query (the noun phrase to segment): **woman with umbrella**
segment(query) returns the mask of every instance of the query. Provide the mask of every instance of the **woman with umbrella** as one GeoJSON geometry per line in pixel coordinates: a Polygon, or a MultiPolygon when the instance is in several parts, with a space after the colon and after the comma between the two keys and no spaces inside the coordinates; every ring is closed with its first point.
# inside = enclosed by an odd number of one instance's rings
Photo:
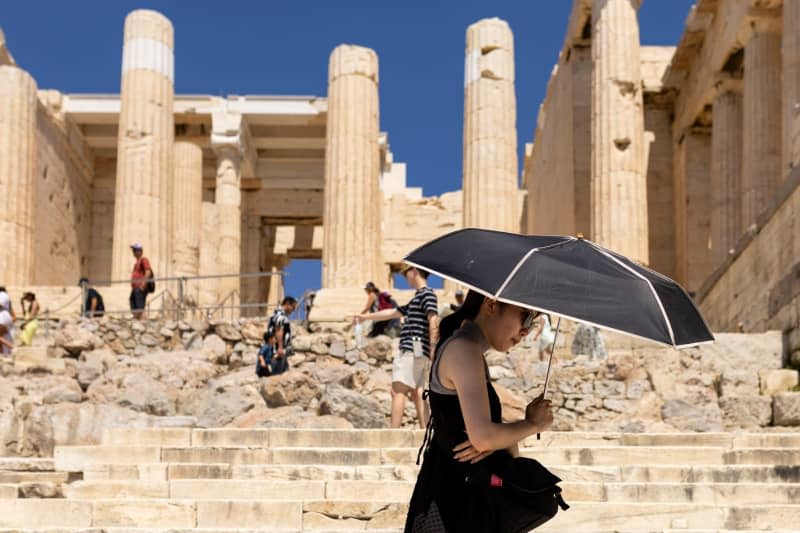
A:
{"type": "Polygon", "coordinates": [[[546,398],[552,360],[552,349],[542,394],[527,405],[524,420],[502,424],[501,404],[492,386],[483,354],[487,349],[508,350],[528,333],[538,313],[551,313],[559,317],[552,340],[555,347],[561,317],[678,348],[713,342],[713,336],[688,294],[672,280],[594,243],[575,237],[522,235],[477,229],[463,229],[438,238],[413,251],[404,261],[471,288],[463,307],[440,324],[440,340],[430,374],[431,439],[426,431],[425,456],[410,504],[405,532],[527,532],[555,515],[558,507],[566,509],[557,484],[560,480],[535,461],[517,457],[519,440],[550,427],[553,417],[550,403],[546,398]]]}
{"type": "Polygon", "coordinates": [[[527,336],[537,313],[531,310],[490,299],[475,291],[470,291],[461,307],[443,320],[440,326],[440,337],[430,376],[429,392],[435,436],[428,448],[411,503],[406,525],[407,532],[430,531],[433,523],[443,523],[443,531],[500,531],[491,510],[482,499],[482,492],[463,480],[469,475],[471,465],[485,460],[488,464],[500,464],[519,455],[518,443],[530,435],[549,429],[553,420],[551,403],[540,396],[528,404],[523,420],[503,424],[500,399],[490,381],[485,355],[489,347],[502,352],[509,350],[527,336]]]}

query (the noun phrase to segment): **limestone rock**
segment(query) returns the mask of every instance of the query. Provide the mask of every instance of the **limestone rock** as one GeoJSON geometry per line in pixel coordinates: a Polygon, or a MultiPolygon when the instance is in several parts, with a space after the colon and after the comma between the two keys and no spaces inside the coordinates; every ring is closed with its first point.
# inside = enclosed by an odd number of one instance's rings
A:
{"type": "Polygon", "coordinates": [[[114,404],[154,415],[167,416],[176,414],[177,391],[171,390],[160,380],[158,374],[154,375],[146,369],[139,367],[130,367],[126,365],[115,367],[92,383],[87,390],[87,398],[94,403],[114,404]]]}
{"type": "Polygon", "coordinates": [[[219,323],[214,325],[214,332],[222,339],[226,341],[232,342],[236,342],[242,340],[241,334],[236,327],[230,324],[226,323],[219,323]]]}
{"type": "Polygon", "coordinates": [[[53,482],[25,482],[19,484],[18,490],[20,498],[63,498],[64,496],[61,485],[53,482]]]}
{"type": "Polygon", "coordinates": [[[392,351],[392,347],[391,338],[387,336],[381,335],[373,338],[369,338],[365,347],[364,351],[368,357],[374,358],[375,360],[380,362],[385,361],[392,351]]]}
{"type": "Polygon", "coordinates": [[[297,405],[305,409],[313,399],[320,397],[321,391],[318,383],[308,375],[297,370],[292,369],[282,374],[261,380],[261,393],[268,407],[280,407],[290,405],[297,405]]]}
{"type": "Polygon", "coordinates": [[[756,429],[770,425],[772,417],[772,399],[766,396],[752,395],[750,396],[723,396],[720,400],[720,407],[726,428],[735,428],[756,429]]]}
{"type": "Polygon", "coordinates": [[[43,397],[43,403],[50,404],[65,402],[81,402],[83,399],[83,391],[76,380],[64,378],[58,381],[54,386],[50,387],[43,397]]]}
{"type": "Polygon", "coordinates": [[[319,405],[319,414],[337,416],[345,419],[352,423],[355,428],[381,428],[386,427],[386,421],[381,405],[375,401],[362,395],[347,389],[337,384],[332,384],[325,387],[319,405]]]}
{"type": "Polygon", "coordinates": [[[761,394],[771,396],[779,393],[788,392],[798,385],[798,371],[791,369],[768,369],[759,371],[760,388],[761,394]]]}
{"type": "Polygon", "coordinates": [[[254,386],[247,385],[242,387],[216,387],[208,386],[191,392],[180,400],[178,404],[178,413],[187,415],[196,416],[199,427],[223,427],[239,416],[256,407],[265,405],[263,399],[254,386]]]}
{"type": "Polygon", "coordinates": [[[730,368],[723,371],[720,376],[720,389],[722,397],[731,396],[746,396],[757,395],[759,391],[759,376],[751,372],[734,368],[730,368]]]}
{"type": "Polygon", "coordinates": [[[331,344],[328,352],[331,356],[339,359],[343,359],[345,355],[346,351],[345,343],[340,341],[336,341],[331,344]]]}
{"type": "Polygon", "coordinates": [[[249,322],[242,327],[241,332],[243,338],[248,340],[260,342],[263,340],[263,336],[265,329],[261,327],[257,324],[253,322],[249,322]]]}
{"type": "Polygon", "coordinates": [[[314,337],[310,335],[298,335],[292,339],[292,345],[293,349],[297,352],[306,352],[310,351],[314,337]]]}
{"type": "Polygon", "coordinates": [[[56,333],[54,341],[55,345],[63,348],[69,352],[72,356],[77,356],[84,351],[102,347],[103,341],[92,333],[76,325],[67,325],[56,333]]]}
{"type": "Polygon", "coordinates": [[[159,340],[151,334],[147,333],[142,334],[139,340],[140,344],[141,344],[147,347],[155,347],[159,345],[159,340]]]}
{"type": "Polygon", "coordinates": [[[773,397],[773,423],[777,426],[796,426],[800,425],[800,392],[780,393],[773,397]]]}
{"type": "Polygon", "coordinates": [[[334,383],[347,386],[348,383],[351,382],[352,374],[356,371],[350,366],[339,362],[333,363],[318,362],[311,368],[311,376],[318,384],[330,384],[334,383]]]}
{"type": "Polygon", "coordinates": [[[210,334],[203,341],[203,349],[211,355],[218,364],[227,364],[227,347],[224,341],[220,337],[215,334],[210,334]]]}
{"type": "Polygon", "coordinates": [[[719,407],[715,404],[700,404],[690,403],[681,399],[672,399],[664,402],[661,412],[663,420],[677,429],[683,431],[692,431],[703,432],[722,431],[722,416],[719,407]]]}

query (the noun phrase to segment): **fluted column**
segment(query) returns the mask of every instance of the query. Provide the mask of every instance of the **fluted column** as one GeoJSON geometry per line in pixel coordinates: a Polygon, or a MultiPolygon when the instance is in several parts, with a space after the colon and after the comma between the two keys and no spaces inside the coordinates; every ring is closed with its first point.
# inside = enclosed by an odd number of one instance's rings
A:
{"type": "Polygon", "coordinates": [[[340,45],[331,53],[329,64],[325,175],[323,273],[322,287],[357,287],[379,275],[380,253],[380,211],[378,207],[382,202],[379,186],[379,150],[378,59],[374,50],[352,45],[340,45]]]}
{"type": "Polygon", "coordinates": [[[730,80],[722,83],[718,88],[718,93],[713,104],[712,121],[711,180],[711,229],[712,267],[716,269],[728,256],[729,250],[733,248],[741,234],[742,113],[741,82],[730,80]]]}
{"type": "Polygon", "coordinates": [[[639,29],[637,15],[640,0],[592,0],[592,50],[593,62],[592,85],[592,134],[591,223],[593,240],[642,263],[649,262],[648,243],[648,225],[643,100],[641,85],[639,29]]]}
{"type": "MultiPolygon", "coordinates": [[[[202,220],[202,232],[200,242],[199,269],[203,275],[215,275],[220,274],[219,257],[221,253],[219,243],[219,218],[217,206],[211,202],[202,202],[201,210],[202,220]]],[[[213,306],[219,302],[219,278],[211,278],[190,283],[190,294],[198,294],[198,300],[201,306],[213,306]]]]}
{"type": "Polygon", "coordinates": [[[518,177],[513,33],[506,21],[496,18],[481,20],[469,26],[466,33],[464,105],[463,162],[463,208],[464,226],[519,232],[518,177]]]}
{"type": "Polygon", "coordinates": [[[783,60],[783,129],[782,178],[785,178],[792,168],[800,164],[800,0],[783,0],[782,56],[783,60]]]}
{"type": "Polygon", "coordinates": [[[33,283],[34,273],[33,227],[34,223],[35,174],[35,152],[37,101],[37,84],[28,73],[14,66],[2,65],[0,69],[0,200],[3,206],[0,210],[0,271],[3,283],[13,285],[23,285],[33,283]]]}
{"type": "MultiPolygon", "coordinates": [[[[234,145],[216,146],[218,160],[215,199],[219,223],[219,253],[218,258],[219,270],[221,274],[234,274],[238,275],[241,271],[241,225],[242,221],[241,204],[241,165],[242,153],[239,147],[234,145]]],[[[219,290],[220,298],[227,298],[233,293],[240,293],[240,279],[233,277],[219,279],[219,290]]]]}
{"type": "Polygon", "coordinates": [[[175,157],[175,173],[173,203],[174,217],[174,248],[173,252],[174,274],[181,276],[196,276],[199,270],[200,234],[202,223],[202,167],[203,155],[202,150],[196,143],[185,141],[180,141],[175,143],[174,153],[175,157]]]}
{"type": "MultiPolygon", "coordinates": [[[[253,208],[256,201],[252,193],[243,193],[243,202],[244,209],[241,226],[241,272],[246,273],[255,273],[260,272],[261,263],[262,231],[262,222],[261,217],[253,208]]],[[[250,305],[264,303],[264,296],[260,288],[260,279],[256,277],[241,278],[241,303],[250,305]]],[[[244,309],[242,314],[246,316],[265,315],[265,308],[249,307],[244,309]]]]}
{"type": "Polygon", "coordinates": [[[744,61],[743,142],[742,181],[742,228],[746,229],[755,222],[781,184],[782,113],[781,98],[782,87],[781,76],[781,40],[780,29],[775,20],[764,20],[756,23],[751,37],[745,46],[744,61]]]}
{"type": "Polygon", "coordinates": [[[118,137],[112,268],[112,275],[116,280],[129,277],[133,262],[129,247],[132,242],[141,242],[157,276],[166,276],[171,272],[173,223],[172,215],[174,119],[173,115],[174,81],[173,29],[170,21],[158,12],[147,10],[137,10],[130,13],[125,21],[118,137]]]}

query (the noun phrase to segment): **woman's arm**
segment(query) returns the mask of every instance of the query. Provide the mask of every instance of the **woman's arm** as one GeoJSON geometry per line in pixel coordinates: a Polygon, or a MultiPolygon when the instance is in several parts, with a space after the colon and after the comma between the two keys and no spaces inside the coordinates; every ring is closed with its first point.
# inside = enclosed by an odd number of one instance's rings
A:
{"type": "MultiPolygon", "coordinates": [[[[496,423],[491,421],[490,407],[486,386],[486,379],[483,355],[474,343],[464,340],[456,340],[449,344],[442,355],[442,360],[439,367],[439,376],[442,381],[453,383],[457,392],[466,427],[468,438],[474,448],[480,452],[511,448],[528,436],[546,430],[550,425],[546,416],[541,416],[510,423],[496,423]]],[[[542,406],[549,407],[549,402],[544,401],[542,406]]]]}
{"type": "Polygon", "coordinates": [[[402,318],[403,314],[396,308],[392,309],[386,309],[379,311],[371,313],[362,313],[355,316],[362,320],[385,321],[390,320],[397,318],[402,318]]]}
{"type": "Polygon", "coordinates": [[[375,294],[371,292],[370,291],[367,302],[364,308],[361,312],[361,314],[368,313],[372,307],[375,301],[375,294]]]}
{"type": "Polygon", "coordinates": [[[31,316],[30,318],[32,319],[37,318],[38,315],[40,310],[40,305],[39,307],[38,301],[34,301],[31,306],[30,312],[31,316]]]}

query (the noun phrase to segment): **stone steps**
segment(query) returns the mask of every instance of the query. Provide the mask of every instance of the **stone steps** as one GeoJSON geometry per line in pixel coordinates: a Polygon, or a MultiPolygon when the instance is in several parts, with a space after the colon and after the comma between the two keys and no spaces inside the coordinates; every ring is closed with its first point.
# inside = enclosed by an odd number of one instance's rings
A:
{"type": "MultiPolygon", "coordinates": [[[[141,480],[160,481],[186,479],[203,479],[326,480],[379,480],[412,481],[416,480],[418,468],[413,465],[294,465],[290,464],[232,465],[225,463],[155,463],[135,465],[95,465],[84,470],[82,479],[95,481],[116,480],[141,480]]],[[[800,483],[800,465],[780,465],[654,466],[638,465],[620,466],[547,465],[549,469],[565,481],[610,482],[729,483],[800,483]]]]}
{"type": "MultiPolygon", "coordinates": [[[[233,465],[258,464],[393,465],[415,464],[418,450],[414,447],[392,448],[277,447],[219,447],[201,446],[179,447],[104,445],[100,446],[64,446],[55,448],[54,460],[56,469],[66,471],[81,471],[94,465],[107,464],[176,463],[225,463],[233,465]]],[[[800,464],[800,449],[778,448],[748,448],[728,450],[718,447],[658,446],[613,446],[598,447],[521,448],[521,455],[534,458],[547,465],[621,466],[634,465],[681,465],[800,464]]]]}
{"type": "MultiPolygon", "coordinates": [[[[252,528],[300,530],[333,529],[390,529],[402,527],[407,509],[405,503],[348,501],[194,500],[62,500],[12,500],[0,500],[0,528],[79,528],[102,527],[173,528],[252,528]]],[[[702,528],[744,530],[795,529],[800,520],[800,505],[723,506],[677,503],[622,503],[611,505],[577,501],[568,512],[561,513],[553,520],[542,527],[541,531],[655,531],[673,528],[702,528]]]]}
{"type": "MultiPolygon", "coordinates": [[[[417,447],[422,443],[424,432],[420,430],[388,429],[361,431],[347,431],[324,429],[234,429],[230,428],[208,429],[176,428],[118,428],[105,431],[101,444],[111,445],[177,447],[319,447],[358,448],[390,448],[417,447]]],[[[800,448],[800,433],[659,433],[637,434],[633,433],[550,432],[542,434],[541,440],[531,437],[523,441],[523,446],[534,448],[568,447],[657,446],[708,447],[737,449],[742,448],[800,448]]]]}
{"type": "MultiPolygon", "coordinates": [[[[130,428],[107,431],[100,446],[57,446],[53,460],[26,464],[24,458],[0,464],[0,475],[69,475],[61,485],[63,498],[33,499],[12,494],[20,484],[0,482],[0,528],[40,530],[54,528],[73,533],[99,528],[106,532],[245,531],[300,532],[397,531],[402,528],[418,469],[415,463],[422,432],[404,430],[346,430],[130,428]]],[[[800,518],[800,433],[742,434],[635,434],[575,432],[545,434],[540,442],[532,438],[523,443],[521,453],[539,460],[565,481],[561,485],[571,509],[542,527],[540,531],[646,533],[670,531],[796,531],[800,518]]]]}
{"type": "MultiPolygon", "coordinates": [[[[80,481],[64,487],[65,496],[70,499],[87,500],[115,498],[218,500],[222,499],[261,500],[268,494],[273,501],[289,501],[299,499],[405,503],[409,501],[414,487],[414,481],[385,481],[351,480],[324,481],[298,480],[292,481],[195,479],[164,481],[80,481]]],[[[608,502],[617,503],[662,502],[726,505],[791,504],[800,501],[800,484],[728,483],[663,483],[565,482],[561,485],[568,502],[608,502]]]]}

